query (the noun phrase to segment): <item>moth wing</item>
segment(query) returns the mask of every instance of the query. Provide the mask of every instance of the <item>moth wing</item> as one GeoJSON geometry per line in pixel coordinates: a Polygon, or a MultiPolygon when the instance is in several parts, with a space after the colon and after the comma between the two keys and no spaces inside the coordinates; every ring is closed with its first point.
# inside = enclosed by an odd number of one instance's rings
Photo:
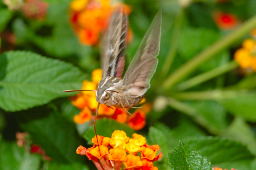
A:
{"type": "Polygon", "coordinates": [[[112,15],[108,24],[108,26],[104,34],[103,33],[103,38],[101,42],[101,63],[103,72],[102,79],[106,78],[108,76],[117,77],[121,77],[124,69],[125,61],[124,54],[124,50],[126,46],[126,40],[128,28],[128,21],[127,16],[124,12],[122,8],[115,10],[112,15]]]}
{"type": "Polygon", "coordinates": [[[147,90],[150,86],[150,81],[156,69],[158,61],[157,57],[159,53],[160,47],[161,25],[162,20],[162,16],[161,12],[158,12],[154,18],[150,27],[146,33],[141,43],[139,48],[136,53],[127,70],[124,77],[124,84],[128,86],[128,90],[131,95],[140,96],[144,95],[147,90]]]}

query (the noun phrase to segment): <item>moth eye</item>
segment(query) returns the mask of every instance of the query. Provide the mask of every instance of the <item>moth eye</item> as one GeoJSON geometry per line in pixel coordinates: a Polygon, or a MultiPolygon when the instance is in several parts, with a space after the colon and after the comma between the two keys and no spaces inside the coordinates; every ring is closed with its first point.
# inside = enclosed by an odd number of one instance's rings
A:
{"type": "Polygon", "coordinates": [[[105,93],[104,98],[106,100],[108,100],[110,98],[110,94],[109,93],[105,93]]]}

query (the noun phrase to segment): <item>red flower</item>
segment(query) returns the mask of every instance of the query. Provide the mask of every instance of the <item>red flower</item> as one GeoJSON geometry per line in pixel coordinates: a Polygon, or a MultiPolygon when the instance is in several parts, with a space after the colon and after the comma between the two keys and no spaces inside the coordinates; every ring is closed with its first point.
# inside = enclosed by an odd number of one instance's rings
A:
{"type": "Polygon", "coordinates": [[[234,14],[221,12],[218,12],[213,15],[215,16],[213,16],[215,21],[219,28],[226,30],[232,29],[237,26],[239,22],[237,18],[234,14]]]}

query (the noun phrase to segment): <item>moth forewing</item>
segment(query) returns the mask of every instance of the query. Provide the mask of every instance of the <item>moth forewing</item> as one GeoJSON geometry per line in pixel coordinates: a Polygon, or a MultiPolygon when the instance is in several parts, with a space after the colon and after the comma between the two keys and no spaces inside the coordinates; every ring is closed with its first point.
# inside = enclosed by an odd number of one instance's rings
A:
{"type": "Polygon", "coordinates": [[[128,30],[128,20],[127,16],[121,8],[114,11],[111,17],[109,22],[108,27],[104,33],[103,32],[103,37],[101,43],[101,61],[103,73],[102,79],[104,79],[108,76],[115,77],[117,76],[121,78],[122,73],[123,71],[125,58],[124,57],[124,50],[126,46],[126,38],[128,30]]]}
{"type": "Polygon", "coordinates": [[[154,18],[151,25],[145,35],[134,57],[125,74],[124,79],[124,85],[128,86],[130,91],[134,96],[136,92],[138,96],[140,96],[144,95],[147,90],[150,86],[150,81],[156,69],[158,61],[157,57],[159,53],[160,49],[160,45],[161,29],[162,16],[161,12],[158,12],[154,18]]]}

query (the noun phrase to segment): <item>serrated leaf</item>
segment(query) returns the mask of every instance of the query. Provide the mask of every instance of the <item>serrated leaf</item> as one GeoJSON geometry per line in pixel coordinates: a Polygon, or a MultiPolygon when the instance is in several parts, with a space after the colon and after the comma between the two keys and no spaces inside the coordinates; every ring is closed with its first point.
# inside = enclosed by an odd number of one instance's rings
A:
{"type": "Polygon", "coordinates": [[[203,138],[191,139],[185,142],[185,144],[189,145],[192,149],[196,150],[201,154],[209,159],[214,166],[217,166],[223,168],[227,168],[244,169],[248,168],[252,162],[254,158],[254,157],[248,150],[245,146],[237,142],[226,139],[220,138],[207,137],[203,138]]]}
{"type": "Polygon", "coordinates": [[[74,124],[67,120],[60,113],[54,112],[48,109],[42,108],[38,108],[36,109],[32,109],[28,111],[17,114],[17,119],[19,123],[23,130],[29,133],[32,139],[33,143],[40,145],[45,151],[47,155],[57,161],[65,162],[67,163],[73,161],[78,161],[81,157],[75,154],[76,148],[83,143],[81,138],[79,137],[74,124]]]}
{"type": "Polygon", "coordinates": [[[169,159],[171,166],[174,170],[210,170],[211,168],[211,164],[206,158],[201,155],[196,151],[191,149],[186,145],[185,145],[182,143],[180,143],[175,149],[173,153],[169,154],[169,159]]]}
{"type": "MultiPolygon", "coordinates": [[[[108,119],[101,119],[96,121],[96,130],[98,135],[107,136],[105,137],[110,137],[114,130],[122,130],[126,132],[128,136],[132,136],[131,135],[134,131],[128,126],[115,121],[116,120],[108,119]]],[[[92,125],[87,129],[86,129],[83,135],[83,136],[89,143],[91,140],[95,135],[93,126],[92,125]]]]}
{"type": "Polygon", "coordinates": [[[0,66],[1,64],[0,73],[0,107],[7,111],[16,111],[30,108],[36,106],[44,104],[58,97],[66,96],[70,94],[68,94],[63,92],[63,90],[68,89],[75,89],[80,88],[83,75],[77,68],[69,64],[57,60],[46,58],[34,53],[28,52],[14,51],[16,52],[8,52],[0,55],[0,66]]]}
{"type": "Polygon", "coordinates": [[[35,170],[39,169],[40,165],[40,158],[39,156],[34,154],[30,154],[29,152],[24,150],[24,148],[20,147],[18,147],[16,143],[10,143],[3,141],[0,140],[0,154],[1,152],[0,161],[0,169],[3,170],[35,170]]]}

